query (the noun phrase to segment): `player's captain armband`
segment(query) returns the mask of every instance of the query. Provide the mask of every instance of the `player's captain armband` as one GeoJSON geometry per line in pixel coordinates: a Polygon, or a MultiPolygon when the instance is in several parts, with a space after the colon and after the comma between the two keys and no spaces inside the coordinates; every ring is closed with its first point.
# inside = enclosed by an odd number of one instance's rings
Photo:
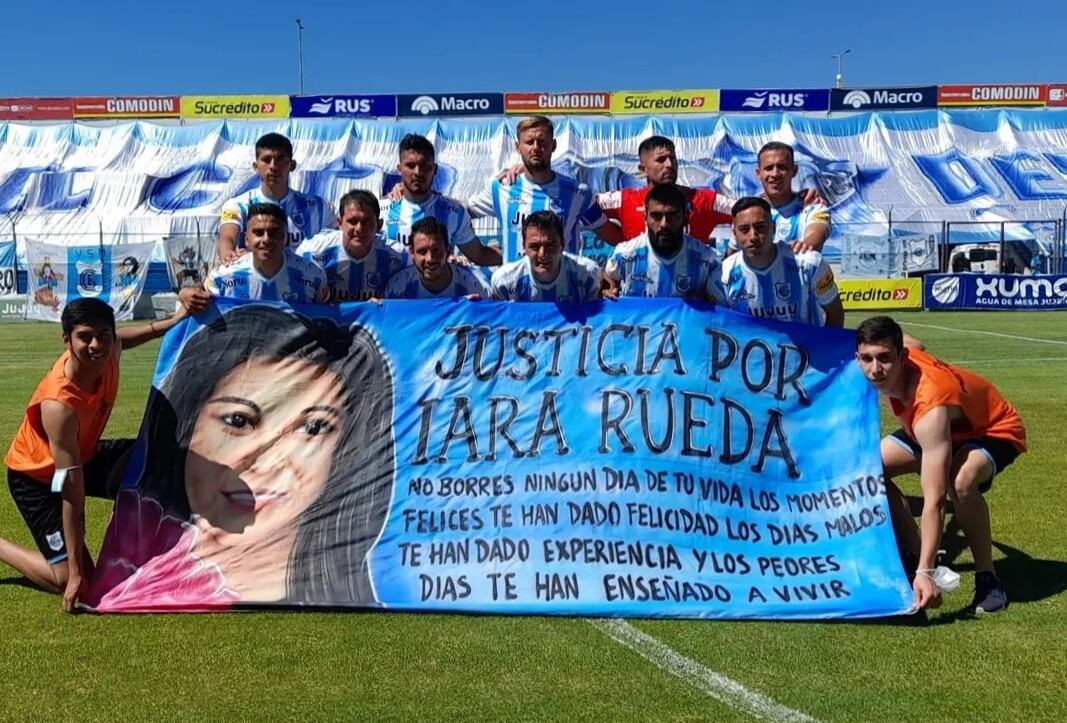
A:
{"type": "Polygon", "coordinates": [[[816,290],[817,294],[822,294],[828,292],[834,284],[834,277],[832,271],[827,267],[825,271],[822,275],[816,282],[816,290]]]}
{"type": "Polygon", "coordinates": [[[51,491],[54,493],[61,493],[68,477],[70,471],[81,468],[79,465],[74,467],[64,469],[56,468],[53,474],[51,486],[51,491]]]}
{"type": "Polygon", "coordinates": [[[812,211],[810,215],[809,222],[814,223],[820,223],[831,224],[831,216],[829,210],[824,208],[819,208],[819,209],[812,211]]]}
{"type": "Polygon", "coordinates": [[[220,223],[241,223],[242,219],[239,210],[232,208],[224,208],[221,213],[220,223]]]}

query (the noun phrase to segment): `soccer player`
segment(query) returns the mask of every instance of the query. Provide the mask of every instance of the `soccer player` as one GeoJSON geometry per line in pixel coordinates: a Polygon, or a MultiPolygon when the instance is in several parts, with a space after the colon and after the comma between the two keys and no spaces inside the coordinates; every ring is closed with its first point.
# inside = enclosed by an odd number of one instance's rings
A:
{"type": "Polygon", "coordinates": [[[412,227],[409,241],[412,264],[394,275],[386,289],[385,296],[389,299],[432,299],[465,297],[472,300],[492,298],[492,291],[481,278],[464,266],[448,261],[450,248],[447,229],[443,223],[431,215],[416,222],[412,227]]]}
{"type": "Polygon", "coordinates": [[[758,153],[756,175],[763,187],[763,195],[771,205],[775,229],[775,241],[779,243],[789,243],[795,252],[821,251],[829,237],[831,218],[829,210],[823,202],[805,204],[804,197],[792,191],[792,182],[798,170],[792,146],[781,142],[773,141],[765,144],[758,153]]]}
{"type": "Polygon", "coordinates": [[[648,193],[645,203],[646,232],[636,238],[618,245],[607,261],[604,276],[607,285],[603,293],[608,299],[620,296],[697,298],[715,303],[725,303],[725,295],[721,283],[720,264],[714,250],[684,233],[687,222],[687,204],[685,195],[674,183],[655,186],[648,193]]]}
{"type": "Polygon", "coordinates": [[[493,179],[487,188],[468,201],[468,207],[473,217],[495,217],[499,222],[503,238],[502,254],[504,262],[516,261],[522,254],[522,224],[526,217],[537,211],[550,210],[562,218],[564,250],[577,255],[581,251],[580,232],[583,228],[593,230],[607,243],[615,245],[623,240],[620,228],[610,223],[588,188],[571,178],[556,174],[551,167],[551,159],[557,145],[552,121],[545,116],[531,116],[518,123],[516,147],[522,160],[523,171],[510,185],[499,178],[493,179]]]}
{"type": "Polygon", "coordinates": [[[0,538],[0,559],[42,589],[63,595],[63,609],[71,612],[83,594],[94,567],[84,543],[84,504],[86,495],[114,499],[132,439],[101,440],[118,392],[121,352],[163,335],[191,310],[204,310],[211,299],[201,290],[183,289],[180,295],[182,303],[175,314],[167,320],[116,328],[113,309],[100,299],[79,298],[66,305],[61,315],[62,337],[66,349],[38,385],[26,408],[26,413],[5,458],[9,486],[13,499],[29,528],[37,549],[29,549],[0,538]]]}
{"type": "MultiPolygon", "coordinates": [[[[644,209],[645,199],[650,189],[657,185],[677,183],[679,166],[674,143],[664,136],[654,135],[642,141],[638,149],[639,171],[646,175],[647,185],[641,188],[628,188],[597,194],[597,201],[610,219],[617,220],[621,226],[623,238],[629,240],[643,233],[646,229],[644,209]]],[[[708,188],[697,189],[684,186],[677,186],[686,196],[689,207],[689,224],[686,233],[699,241],[707,243],[715,226],[731,223],[730,208],[733,201],[708,188]]]]}
{"type": "Polygon", "coordinates": [[[290,188],[289,175],[296,168],[291,141],[283,135],[271,132],[257,139],[253,168],[261,180],[259,187],[238,195],[225,203],[221,213],[218,246],[218,254],[220,263],[228,263],[243,252],[242,234],[245,230],[250,207],[255,204],[271,203],[282,208],[288,220],[289,243],[295,247],[302,239],[312,237],[322,229],[335,227],[335,221],[328,202],[318,196],[301,193],[290,188]]]}
{"type": "Polygon", "coordinates": [[[374,194],[364,190],[352,190],[340,199],[337,221],[340,230],[321,233],[311,239],[305,239],[297,250],[297,255],[322,267],[325,272],[332,301],[383,299],[386,286],[394,275],[408,264],[407,254],[394,251],[379,233],[382,227],[379,203],[374,194]]]}
{"type": "Polygon", "coordinates": [[[789,244],[774,242],[775,226],[770,205],[765,199],[746,196],[733,205],[733,238],[739,243],[741,251],[730,256],[723,262],[722,277],[728,304],[735,310],[754,316],[792,322],[840,327],[844,324],[844,312],[832,271],[817,251],[795,254],[789,244]]]}
{"type": "Polygon", "coordinates": [[[400,141],[398,171],[401,177],[402,194],[400,198],[386,198],[382,210],[385,236],[395,251],[406,252],[413,224],[425,217],[435,217],[445,225],[453,245],[458,247],[474,264],[482,266],[497,266],[502,262],[499,248],[484,245],[474,233],[469,212],[461,203],[432,190],[432,182],[437,170],[434,147],[426,137],[409,133],[400,141]]]}
{"type": "Polygon", "coordinates": [[[216,297],[299,303],[326,302],[329,294],[326,273],[320,266],[299,256],[287,247],[287,219],[281,207],[272,203],[256,203],[248,207],[245,240],[250,253],[243,254],[230,263],[221,265],[210,272],[205,283],[206,290],[216,297]]]}
{"type": "Polygon", "coordinates": [[[994,478],[1026,450],[1026,432],[1019,414],[988,380],[972,372],[946,363],[924,352],[905,346],[901,327],[889,317],[876,316],[863,321],[855,332],[856,358],[866,378],[887,400],[902,428],[882,440],[881,451],[894,523],[906,551],[919,559],[913,585],[917,607],[939,607],[941,593],[933,577],[943,527],[946,495],[953,499],[956,519],[965,533],[974,558],[976,573],[972,611],[980,615],[1005,609],[1009,601],[994,571],[989,511],[982,494],[990,488],[994,478]],[[902,495],[891,480],[906,473],[919,473],[923,499],[921,529],[917,531],[902,495]]]}
{"type": "Polygon", "coordinates": [[[550,211],[538,211],[524,218],[522,229],[524,258],[501,267],[493,273],[491,285],[496,298],[511,301],[537,301],[575,303],[598,300],[601,295],[601,271],[594,261],[563,252],[563,229],[561,219],[550,211]]]}

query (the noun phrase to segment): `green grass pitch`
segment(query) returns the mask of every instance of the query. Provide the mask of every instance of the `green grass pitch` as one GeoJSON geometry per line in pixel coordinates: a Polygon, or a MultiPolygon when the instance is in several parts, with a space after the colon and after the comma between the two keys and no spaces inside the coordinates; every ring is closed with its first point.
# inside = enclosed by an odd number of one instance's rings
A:
{"type": "MultiPolygon", "coordinates": [[[[270,613],[109,617],[62,615],[58,598],[33,590],[9,568],[0,568],[0,719],[248,720],[253,719],[444,720],[747,720],[748,716],[659,668],[580,619],[373,613],[270,613]]],[[[964,581],[927,625],[631,621],[635,627],[712,670],[799,712],[820,720],[1067,720],[1067,482],[1063,479],[1067,460],[1067,315],[1052,313],[903,313],[895,316],[935,354],[989,376],[1020,410],[1028,427],[1031,450],[1000,478],[988,496],[999,568],[1012,602],[1007,612],[976,621],[959,614],[970,601],[973,577],[966,550],[954,562],[964,581]]],[[[61,350],[57,324],[3,324],[0,333],[0,451],[6,451],[34,385],[61,350]]],[[[109,436],[136,434],[158,346],[154,344],[124,355],[122,390],[108,432],[109,436]]],[[[32,542],[8,493],[0,493],[0,535],[27,545],[32,542]]],[[[100,549],[108,505],[93,500],[88,507],[90,549],[100,549]]],[[[854,326],[863,316],[850,313],[847,324],[854,326]]],[[[904,486],[915,495],[914,478],[904,486]]]]}

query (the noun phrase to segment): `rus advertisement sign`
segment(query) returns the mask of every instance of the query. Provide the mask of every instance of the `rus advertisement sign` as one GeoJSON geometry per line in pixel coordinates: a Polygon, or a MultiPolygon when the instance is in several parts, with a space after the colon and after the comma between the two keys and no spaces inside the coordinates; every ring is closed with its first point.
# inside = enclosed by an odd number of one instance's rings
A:
{"type": "Polygon", "coordinates": [[[718,111],[719,103],[719,91],[714,89],[695,90],[643,91],[616,91],[611,94],[610,111],[614,114],[622,115],[629,114],[680,114],[697,113],[710,114],[718,111]]]}
{"type": "Polygon", "coordinates": [[[723,89],[719,95],[719,110],[725,112],[771,112],[794,111],[824,111],[828,109],[830,91],[826,89],[723,89]]]}
{"type": "Polygon", "coordinates": [[[985,84],[983,85],[940,85],[938,93],[938,105],[943,106],[1044,106],[1046,101],[1048,86],[1040,84],[985,84]]]}
{"type": "Polygon", "coordinates": [[[327,95],[325,96],[290,96],[290,113],[292,117],[306,117],[310,118],[323,117],[395,117],[397,113],[397,99],[395,95],[327,95]]]}
{"type": "Polygon", "coordinates": [[[921,309],[923,304],[922,291],[923,287],[921,278],[899,278],[897,279],[838,279],[837,283],[845,310],[880,310],[903,309],[921,309]]]}
{"type": "Polygon", "coordinates": [[[500,93],[453,93],[451,94],[414,94],[397,96],[397,114],[402,117],[501,115],[504,111],[504,96],[500,93]]]}
{"type": "Polygon", "coordinates": [[[181,117],[187,119],[223,119],[227,118],[248,119],[272,119],[289,117],[289,95],[232,95],[228,96],[181,96],[181,117]]]}
{"type": "Polygon", "coordinates": [[[601,114],[609,112],[611,108],[611,92],[598,92],[538,93],[531,92],[509,93],[505,95],[505,112],[511,114],[601,114]]]}
{"type": "Polygon", "coordinates": [[[852,335],[842,330],[768,323],[717,308],[664,299],[626,299],[580,306],[436,301],[293,308],[263,304],[225,304],[174,329],[161,348],[140,438],[125,477],[86,602],[100,612],[223,610],[264,605],[526,614],[751,618],[878,617],[908,612],[913,597],[897,553],[882,476],[876,394],[854,362],[852,335]]]}
{"type": "Polygon", "coordinates": [[[830,89],[830,111],[899,110],[928,109],[937,107],[937,86],[920,86],[914,87],[864,88],[838,89],[830,89]]]}
{"type": "Polygon", "coordinates": [[[1034,275],[968,274],[939,274],[925,276],[925,305],[927,309],[1012,310],[1038,310],[1067,309],[1067,275],[1034,275]]]}
{"type": "Polygon", "coordinates": [[[180,116],[180,98],[176,96],[141,96],[135,97],[119,96],[117,97],[83,97],[73,99],[73,113],[76,118],[176,118],[180,116]]]}
{"type": "Polygon", "coordinates": [[[72,100],[68,98],[0,98],[0,120],[73,120],[73,107],[72,100]]]}

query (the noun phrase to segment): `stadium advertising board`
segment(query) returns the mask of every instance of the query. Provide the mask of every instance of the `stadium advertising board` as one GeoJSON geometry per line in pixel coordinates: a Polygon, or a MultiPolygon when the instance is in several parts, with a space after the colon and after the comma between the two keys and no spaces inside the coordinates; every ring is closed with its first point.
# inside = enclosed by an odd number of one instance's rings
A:
{"type": "Polygon", "coordinates": [[[0,321],[20,321],[25,318],[26,306],[26,295],[0,295],[0,321]]]}
{"type": "Polygon", "coordinates": [[[501,115],[504,109],[503,93],[462,93],[440,94],[440,93],[397,95],[397,112],[400,117],[501,115]]]}
{"type": "Polygon", "coordinates": [[[770,112],[793,111],[826,111],[829,107],[829,89],[722,89],[719,95],[719,110],[725,112],[770,112]]]}
{"type": "Polygon", "coordinates": [[[922,278],[899,278],[897,279],[838,279],[837,283],[843,305],[845,310],[904,309],[921,309],[923,304],[922,289],[922,278]]]}
{"type": "Polygon", "coordinates": [[[596,92],[539,93],[533,92],[512,92],[505,94],[505,112],[509,114],[601,114],[609,112],[611,108],[611,92],[596,92]]]}
{"type": "Polygon", "coordinates": [[[714,89],[695,90],[643,91],[617,91],[612,93],[610,99],[610,111],[616,115],[635,114],[676,114],[699,113],[709,114],[717,112],[719,103],[719,91],[714,89]]]}
{"type": "Polygon", "coordinates": [[[73,115],[78,118],[178,118],[181,110],[180,98],[176,96],[114,96],[112,97],[83,97],[73,99],[73,115]]]}
{"type": "Polygon", "coordinates": [[[72,100],[68,98],[0,98],[0,120],[73,120],[73,107],[72,100]]]}
{"type": "Polygon", "coordinates": [[[290,116],[295,117],[395,117],[397,113],[397,97],[393,95],[327,95],[323,96],[290,96],[290,116]]]}
{"type": "Polygon", "coordinates": [[[1049,107],[1067,107],[1067,84],[1048,85],[1048,90],[1046,104],[1049,107]]]}
{"type": "Polygon", "coordinates": [[[16,258],[16,244],[14,240],[0,241],[0,296],[4,296],[17,293],[16,258]]]}
{"type": "Polygon", "coordinates": [[[227,118],[250,119],[269,119],[289,117],[289,95],[222,95],[218,96],[181,96],[181,117],[185,119],[220,119],[227,118]]]}
{"type": "Polygon", "coordinates": [[[1067,275],[942,274],[925,276],[925,309],[1007,310],[1034,310],[1067,309],[1067,275]]]}
{"type": "Polygon", "coordinates": [[[1041,84],[985,84],[983,85],[940,85],[938,93],[938,105],[943,106],[1044,106],[1046,101],[1048,86],[1041,84]]]}
{"type": "Polygon", "coordinates": [[[912,594],[897,553],[881,474],[877,395],[854,362],[850,332],[769,322],[675,299],[625,299],[594,306],[435,301],[307,307],[226,303],[173,329],[162,345],[140,439],[121,489],[87,601],[100,612],[218,610],[240,605],[305,605],[522,614],[761,618],[859,617],[898,614],[911,608],[912,594]],[[241,400],[256,404],[263,426],[294,413],[303,415],[297,429],[272,440],[269,463],[254,464],[259,436],[233,436],[218,425],[248,413],[241,400]],[[244,368],[278,380],[270,388],[250,383],[244,368]],[[226,468],[250,453],[240,477],[226,468]],[[834,435],[826,435],[825,419],[835,419],[834,435]]]}
{"type": "Polygon", "coordinates": [[[830,111],[904,110],[937,108],[937,86],[830,89],[830,111]]]}

